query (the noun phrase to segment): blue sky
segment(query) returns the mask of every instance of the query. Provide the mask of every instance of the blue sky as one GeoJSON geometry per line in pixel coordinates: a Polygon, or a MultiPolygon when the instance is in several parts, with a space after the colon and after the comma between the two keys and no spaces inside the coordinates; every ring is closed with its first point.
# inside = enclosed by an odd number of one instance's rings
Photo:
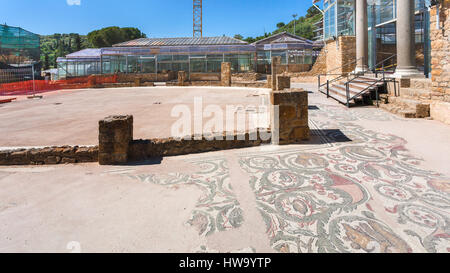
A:
{"type": "MultiPolygon", "coordinates": [[[[138,27],[150,37],[185,37],[192,36],[192,0],[0,0],[0,22],[15,26],[19,26],[30,31],[43,35],[57,33],[75,33],[86,34],[92,30],[109,26],[132,27],[138,27]]],[[[304,15],[311,4],[312,0],[203,0],[203,20],[204,36],[215,36],[240,34],[244,36],[254,36],[273,31],[278,22],[289,22],[292,18],[292,14],[304,15]]]]}

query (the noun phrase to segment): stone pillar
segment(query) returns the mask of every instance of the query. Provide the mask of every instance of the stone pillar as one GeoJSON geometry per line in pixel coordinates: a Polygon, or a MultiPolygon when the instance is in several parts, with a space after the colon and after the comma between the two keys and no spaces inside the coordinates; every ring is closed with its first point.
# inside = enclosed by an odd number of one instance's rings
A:
{"type": "Polygon", "coordinates": [[[397,68],[394,76],[399,78],[418,77],[424,77],[424,75],[417,69],[415,55],[415,30],[414,23],[415,17],[414,13],[415,7],[415,0],[397,0],[397,14],[396,35],[397,45],[397,68]]]}
{"type": "Polygon", "coordinates": [[[367,0],[356,0],[355,4],[356,6],[356,54],[357,64],[355,69],[355,73],[363,73],[368,70],[368,27],[367,4],[367,0]]]}
{"type": "Polygon", "coordinates": [[[283,76],[279,75],[277,76],[276,87],[276,91],[282,91],[286,89],[290,89],[291,85],[291,78],[288,76],[283,76]]]}
{"type": "Polygon", "coordinates": [[[275,106],[272,112],[271,123],[272,139],[273,143],[282,145],[287,144],[294,144],[310,138],[310,132],[308,120],[308,92],[301,89],[290,89],[292,90],[280,91],[271,91],[271,104],[275,106]],[[278,105],[278,119],[276,118],[277,112],[277,107],[278,105]]]}
{"type": "Polygon", "coordinates": [[[141,78],[137,77],[135,77],[134,80],[134,87],[140,87],[142,85],[142,81],[141,78]]]}
{"type": "Polygon", "coordinates": [[[221,82],[222,86],[231,86],[231,63],[229,62],[222,62],[221,67],[221,82]]]}
{"type": "Polygon", "coordinates": [[[179,71],[178,74],[178,86],[185,86],[186,76],[186,72],[184,71],[179,71]]]}
{"type": "Polygon", "coordinates": [[[272,89],[272,77],[271,75],[267,75],[267,83],[266,87],[270,89],[272,89]]]}
{"type": "Polygon", "coordinates": [[[281,57],[279,56],[275,56],[277,57],[272,57],[271,64],[271,81],[272,79],[271,86],[273,91],[276,91],[277,82],[278,66],[282,65],[281,64],[281,57]]]}
{"type": "Polygon", "coordinates": [[[129,116],[110,116],[100,121],[99,122],[99,165],[110,165],[127,163],[130,142],[133,140],[133,116],[127,115],[129,116]]]}

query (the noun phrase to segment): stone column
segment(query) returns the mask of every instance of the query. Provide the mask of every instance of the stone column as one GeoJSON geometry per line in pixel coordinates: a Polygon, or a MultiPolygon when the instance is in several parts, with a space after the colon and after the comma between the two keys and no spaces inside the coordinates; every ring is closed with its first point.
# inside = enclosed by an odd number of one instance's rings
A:
{"type": "Polygon", "coordinates": [[[308,120],[308,92],[301,89],[290,89],[292,90],[280,91],[271,91],[271,103],[274,107],[273,111],[271,111],[271,128],[273,144],[278,144],[282,145],[287,144],[294,144],[310,138],[310,130],[308,120]],[[277,113],[279,118],[277,120],[277,113]]]}
{"type": "Polygon", "coordinates": [[[186,72],[184,71],[179,71],[178,74],[178,86],[185,86],[186,76],[186,72]]]}
{"type": "Polygon", "coordinates": [[[397,0],[397,21],[396,25],[397,55],[397,68],[394,76],[400,78],[421,77],[425,76],[417,69],[415,55],[415,29],[414,25],[415,17],[414,13],[415,7],[415,0],[397,0]]]}
{"type": "Polygon", "coordinates": [[[281,64],[281,57],[279,56],[275,56],[277,57],[272,57],[271,64],[271,84],[272,90],[276,91],[277,84],[277,80],[278,68],[281,64]]]}
{"type": "Polygon", "coordinates": [[[110,165],[127,163],[130,143],[133,139],[133,116],[111,116],[99,121],[99,165],[110,165]]]}
{"type": "Polygon", "coordinates": [[[357,64],[355,69],[355,73],[362,73],[368,70],[368,27],[367,4],[367,0],[356,0],[355,4],[356,6],[356,54],[357,64]]]}
{"type": "Polygon", "coordinates": [[[229,62],[222,62],[221,67],[221,82],[222,86],[231,86],[231,63],[229,62]]]}

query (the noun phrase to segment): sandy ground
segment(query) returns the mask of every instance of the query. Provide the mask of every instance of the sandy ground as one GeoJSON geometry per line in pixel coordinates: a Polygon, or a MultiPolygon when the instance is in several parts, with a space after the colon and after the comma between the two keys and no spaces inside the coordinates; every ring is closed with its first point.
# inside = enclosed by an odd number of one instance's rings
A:
{"type": "Polygon", "coordinates": [[[243,88],[173,87],[143,87],[139,88],[126,88],[71,90],[53,92],[42,94],[44,99],[36,99],[28,100],[23,97],[11,103],[0,105],[0,147],[21,147],[55,145],[92,145],[98,143],[98,121],[110,115],[134,115],[134,135],[136,139],[144,139],[171,136],[171,126],[178,118],[171,115],[174,106],[187,105],[193,113],[194,98],[202,98],[204,105],[215,104],[226,110],[226,105],[243,106],[253,105],[257,106],[261,104],[260,97],[255,95],[268,90],[262,89],[243,88]]]}
{"type": "MultiPolygon", "coordinates": [[[[280,147],[270,146],[167,158],[160,163],[151,162],[122,166],[101,166],[91,164],[33,167],[0,167],[0,252],[179,252],[372,252],[450,252],[449,232],[450,176],[450,126],[431,120],[406,120],[372,107],[348,109],[316,92],[313,84],[295,84],[311,91],[310,112],[313,139],[306,144],[280,147]],[[383,184],[413,193],[416,199],[399,200],[399,196],[389,196],[379,190],[383,184]],[[312,199],[320,199],[312,213],[313,221],[303,218],[311,212],[300,205],[305,192],[312,199]],[[340,142],[340,137],[325,139],[322,133],[334,128],[349,138],[348,142],[340,142]],[[411,216],[425,211],[434,221],[421,222],[411,216]],[[298,179],[304,183],[294,190],[289,183],[298,179]],[[317,186],[322,175],[331,183],[317,186]],[[408,215],[407,206],[415,206],[415,214],[408,215]],[[293,199],[282,199],[293,193],[299,194],[293,199]],[[340,157],[345,158],[346,165],[339,164],[340,157]],[[367,227],[378,231],[376,237],[367,227]],[[411,236],[409,230],[414,231],[417,236],[411,236]],[[352,231],[359,236],[348,236],[352,231]]],[[[135,89],[73,91],[46,95],[43,101],[20,101],[0,108],[2,133],[0,146],[95,143],[97,120],[110,112],[135,114],[137,137],[155,135],[167,129],[169,106],[179,103],[188,103],[194,96],[203,94],[206,101],[224,103],[259,103],[260,98],[251,96],[256,90],[211,88],[135,89]],[[135,108],[138,101],[148,101],[148,107],[135,108]]]]}

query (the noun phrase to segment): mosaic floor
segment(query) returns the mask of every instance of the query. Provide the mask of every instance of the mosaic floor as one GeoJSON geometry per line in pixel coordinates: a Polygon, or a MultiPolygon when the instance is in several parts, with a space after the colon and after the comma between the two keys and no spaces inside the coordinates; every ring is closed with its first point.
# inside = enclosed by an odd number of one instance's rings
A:
{"type": "MultiPolygon", "coordinates": [[[[414,157],[405,148],[406,141],[398,136],[374,132],[351,122],[358,120],[390,120],[399,118],[383,111],[374,109],[361,109],[350,111],[340,106],[318,104],[310,112],[314,139],[321,139],[314,144],[268,152],[242,153],[235,151],[240,159],[240,167],[250,176],[249,183],[256,197],[256,205],[266,226],[266,232],[273,249],[280,252],[450,252],[450,179],[439,174],[421,168],[421,159],[414,157]]],[[[167,174],[122,174],[133,180],[173,187],[192,185],[201,188],[203,193],[186,224],[195,228],[201,236],[209,236],[214,233],[239,228],[246,219],[231,186],[227,159],[218,157],[188,162],[201,167],[202,171],[189,175],[177,173],[167,174]]],[[[205,251],[206,247],[202,246],[200,251],[205,251]]]]}

